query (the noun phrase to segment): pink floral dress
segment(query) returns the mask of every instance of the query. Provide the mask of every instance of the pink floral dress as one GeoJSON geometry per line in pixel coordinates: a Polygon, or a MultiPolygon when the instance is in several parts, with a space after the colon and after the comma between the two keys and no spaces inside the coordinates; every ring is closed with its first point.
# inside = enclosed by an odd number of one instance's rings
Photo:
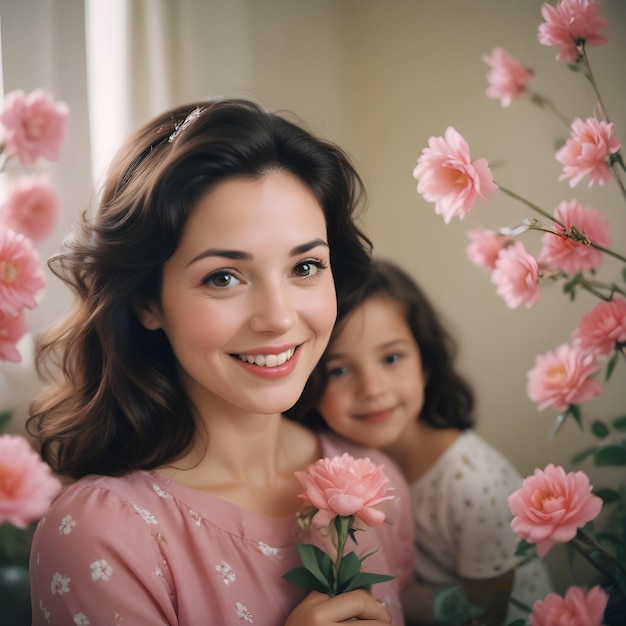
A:
{"type": "MultiPolygon", "coordinates": [[[[300,564],[293,543],[314,543],[330,551],[317,530],[301,531],[294,516],[279,519],[266,517],[204,492],[182,486],[154,472],[136,471],[124,477],[88,476],[63,490],[37,528],[31,551],[31,589],[34,626],[176,625],[183,626],[255,624],[265,626],[280,626],[307,593],[305,589],[283,580],[282,575],[300,564]]],[[[404,624],[398,593],[410,579],[413,562],[413,528],[407,487],[398,469],[378,451],[360,448],[329,435],[321,435],[320,440],[324,457],[348,452],[355,457],[369,456],[376,464],[382,463],[397,493],[389,523],[357,534],[358,545],[349,547],[360,554],[380,545],[382,549],[366,559],[362,570],[395,575],[394,580],[374,585],[373,594],[384,601],[392,614],[394,626],[404,624]]]]}

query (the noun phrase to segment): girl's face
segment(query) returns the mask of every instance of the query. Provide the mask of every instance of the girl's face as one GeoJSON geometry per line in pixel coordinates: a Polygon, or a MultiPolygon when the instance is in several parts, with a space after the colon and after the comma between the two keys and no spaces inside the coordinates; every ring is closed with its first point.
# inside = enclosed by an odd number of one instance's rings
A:
{"type": "Polygon", "coordinates": [[[423,405],[426,380],[422,367],[420,352],[400,306],[388,296],[378,295],[368,299],[345,318],[325,360],[326,370],[329,376],[328,384],[317,408],[330,428],[344,437],[363,445],[377,448],[389,446],[398,440],[407,429],[415,426],[423,405]]]}
{"type": "Polygon", "coordinates": [[[165,264],[160,305],[149,307],[141,312],[141,321],[147,329],[163,329],[179,362],[182,382],[194,405],[205,415],[219,415],[234,410],[247,413],[275,414],[289,409],[300,396],[306,381],[325,349],[336,317],[336,300],[323,210],[310,190],[294,176],[282,171],[273,171],[259,179],[237,178],[222,182],[197,202],[187,222],[178,248],[165,264]]]}

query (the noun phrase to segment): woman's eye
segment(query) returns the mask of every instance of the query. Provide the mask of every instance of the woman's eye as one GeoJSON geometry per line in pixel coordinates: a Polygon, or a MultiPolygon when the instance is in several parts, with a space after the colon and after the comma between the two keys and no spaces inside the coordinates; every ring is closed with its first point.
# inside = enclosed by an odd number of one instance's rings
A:
{"type": "Polygon", "coordinates": [[[311,277],[318,273],[318,272],[326,267],[322,262],[314,260],[307,260],[303,261],[296,265],[294,272],[297,276],[302,277],[311,277]]]}
{"type": "Polygon", "coordinates": [[[222,289],[227,288],[231,288],[239,284],[240,281],[230,272],[222,271],[208,275],[203,281],[203,284],[213,287],[222,289]]]}

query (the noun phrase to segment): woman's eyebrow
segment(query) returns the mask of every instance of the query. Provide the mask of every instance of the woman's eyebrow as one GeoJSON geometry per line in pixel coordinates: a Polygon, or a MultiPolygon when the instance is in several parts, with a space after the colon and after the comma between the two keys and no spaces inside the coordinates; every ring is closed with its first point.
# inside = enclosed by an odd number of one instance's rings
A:
{"type": "MultiPolygon", "coordinates": [[[[186,268],[201,259],[214,256],[217,256],[234,260],[253,260],[253,255],[247,252],[235,250],[210,248],[197,255],[186,264],[186,268]]],[[[308,242],[298,245],[290,250],[290,256],[297,256],[319,246],[329,247],[327,242],[320,238],[317,238],[308,242]]]]}

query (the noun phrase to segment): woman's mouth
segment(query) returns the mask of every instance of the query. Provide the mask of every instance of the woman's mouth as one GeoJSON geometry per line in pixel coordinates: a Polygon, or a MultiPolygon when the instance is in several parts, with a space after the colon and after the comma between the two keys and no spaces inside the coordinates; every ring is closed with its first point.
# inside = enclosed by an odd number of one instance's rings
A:
{"type": "Polygon", "coordinates": [[[235,355],[239,360],[262,367],[276,367],[281,365],[290,360],[293,356],[295,351],[295,346],[285,351],[274,354],[237,354],[235,355]]]}

